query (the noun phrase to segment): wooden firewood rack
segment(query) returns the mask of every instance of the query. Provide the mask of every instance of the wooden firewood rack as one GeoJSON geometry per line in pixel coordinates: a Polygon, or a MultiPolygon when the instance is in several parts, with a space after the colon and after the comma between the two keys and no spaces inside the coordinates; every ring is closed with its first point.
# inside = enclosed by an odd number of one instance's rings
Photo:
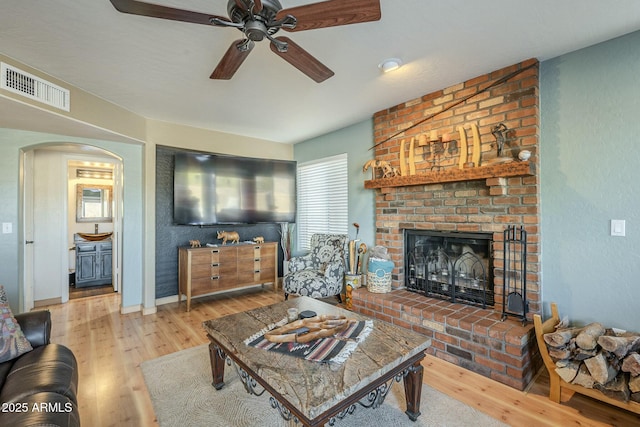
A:
{"type": "Polygon", "coordinates": [[[562,389],[567,389],[588,396],[592,398],[635,413],[640,415],[640,403],[632,401],[627,402],[610,397],[597,390],[566,382],[560,377],[556,371],[556,364],[549,354],[548,349],[544,340],[544,335],[555,331],[560,319],[558,308],[556,303],[551,303],[551,317],[543,322],[542,317],[538,314],[534,314],[533,318],[537,343],[545,366],[548,372],[550,381],[549,392],[549,399],[556,403],[561,403],[561,399],[562,389]]]}

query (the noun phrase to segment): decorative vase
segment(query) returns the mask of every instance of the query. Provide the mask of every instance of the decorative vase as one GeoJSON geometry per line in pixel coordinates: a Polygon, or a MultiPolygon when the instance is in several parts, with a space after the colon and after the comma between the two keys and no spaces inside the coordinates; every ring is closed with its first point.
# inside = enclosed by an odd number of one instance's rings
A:
{"type": "Polygon", "coordinates": [[[528,150],[521,150],[518,155],[518,156],[520,160],[524,161],[528,160],[531,156],[531,152],[528,150]]]}

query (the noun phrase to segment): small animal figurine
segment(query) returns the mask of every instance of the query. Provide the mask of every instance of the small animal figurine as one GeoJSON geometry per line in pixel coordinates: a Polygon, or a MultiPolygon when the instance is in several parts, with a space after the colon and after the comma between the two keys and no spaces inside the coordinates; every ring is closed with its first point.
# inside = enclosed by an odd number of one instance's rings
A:
{"type": "Polygon", "coordinates": [[[377,179],[377,171],[378,169],[382,170],[382,177],[385,178],[393,177],[401,175],[399,171],[395,168],[390,165],[387,161],[381,160],[374,159],[367,161],[363,167],[363,172],[366,172],[367,169],[372,168],[372,179],[377,179]]]}
{"type": "Polygon", "coordinates": [[[201,247],[201,244],[199,240],[190,240],[189,243],[191,248],[197,248],[201,247]]]}
{"type": "Polygon", "coordinates": [[[383,178],[386,178],[400,176],[400,172],[394,167],[390,166],[390,164],[386,162],[385,161],[382,165],[383,171],[383,178]]]}
{"type": "Polygon", "coordinates": [[[376,177],[376,173],[377,169],[381,167],[380,162],[380,161],[375,159],[371,159],[364,164],[363,169],[363,174],[367,169],[371,168],[372,170],[372,180],[377,178],[376,177]]]}
{"type": "Polygon", "coordinates": [[[222,244],[224,245],[226,244],[228,240],[232,243],[239,243],[239,235],[236,231],[231,232],[221,231],[222,232],[217,232],[217,238],[223,240],[222,244]]]}
{"type": "Polygon", "coordinates": [[[256,236],[258,237],[254,237],[253,240],[256,243],[260,244],[264,243],[264,237],[262,236],[256,236]]]}

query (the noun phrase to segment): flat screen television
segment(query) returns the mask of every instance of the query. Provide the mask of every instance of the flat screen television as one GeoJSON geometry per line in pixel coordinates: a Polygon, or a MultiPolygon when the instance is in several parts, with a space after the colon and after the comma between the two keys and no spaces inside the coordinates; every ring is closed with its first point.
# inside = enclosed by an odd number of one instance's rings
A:
{"type": "Polygon", "coordinates": [[[296,162],[292,161],[261,159],[189,152],[175,154],[174,183],[174,223],[185,225],[240,224],[295,222],[296,208],[296,162]]]}

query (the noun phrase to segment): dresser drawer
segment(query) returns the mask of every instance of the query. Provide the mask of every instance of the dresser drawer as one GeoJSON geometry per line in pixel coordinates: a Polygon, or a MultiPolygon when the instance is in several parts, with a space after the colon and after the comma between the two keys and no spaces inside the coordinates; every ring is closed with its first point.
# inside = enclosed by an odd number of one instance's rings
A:
{"type": "Polygon", "coordinates": [[[276,246],[272,245],[268,246],[262,246],[260,249],[260,255],[262,259],[268,258],[271,259],[275,259],[276,250],[276,246]]]}
{"type": "Polygon", "coordinates": [[[195,251],[191,253],[191,259],[192,265],[197,265],[215,263],[219,262],[219,251],[212,252],[211,250],[203,250],[201,251],[195,251]]]}
{"type": "Polygon", "coordinates": [[[219,289],[220,285],[220,281],[219,277],[215,276],[201,278],[197,279],[193,279],[191,283],[191,292],[192,296],[201,295],[209,293],[214,292],[219,289]]]}
{"type": "Polygon", "coordinates": [[[238,248],[238,262],[246,262],[254,260],[259,260],[260,256],[260,246],[246,246],[238,248]]]}
{"type": "Polygon", "coordinates": [[[207,277],[215,275],[219,275],[219,266],[216,262],[215,264],[210,263],[204,264],[192,265],[191,271],[191,275],[192,279],[207,277]]]}

